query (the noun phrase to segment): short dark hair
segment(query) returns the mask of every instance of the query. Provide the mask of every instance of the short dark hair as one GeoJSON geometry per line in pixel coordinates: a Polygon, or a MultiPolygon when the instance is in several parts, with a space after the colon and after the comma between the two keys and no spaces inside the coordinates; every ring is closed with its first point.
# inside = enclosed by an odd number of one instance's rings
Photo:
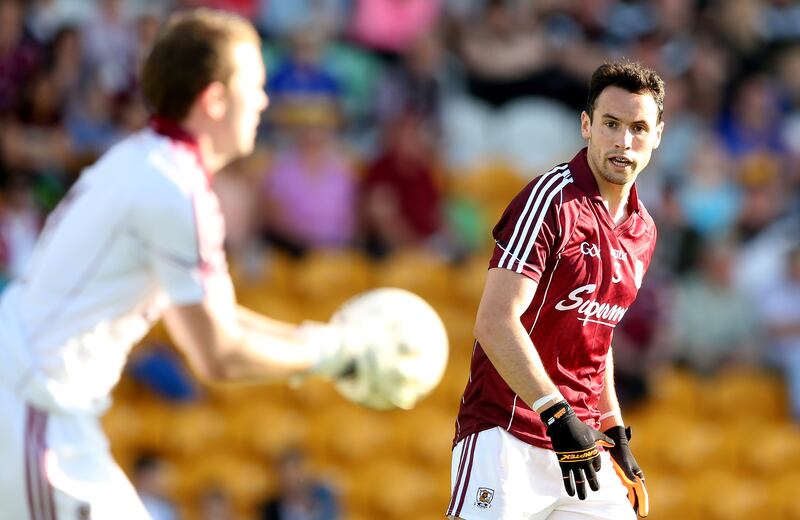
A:
{"type": "Polygon", "coordinates": [[[606,87],[615,86],[635,94],[649,93],[655,101],[658,109],[658,121],[661,121],[664,105],[665,86],[664,82],[656,72],[636,62],[624,61],[625,62],[606,63],[597,68],[592,75],[590,82],[589,92],[585,110],[591,120],[597,99],[606,87]]]}
{"type": "Polygon", "coordinates": [[[251,42],[260,47],[260,38],[250,22],[234,14],[203,8],[175,13],[169,18],[145,60],[141,72],[141,90],[148,109],[156,115],[179,121],[187,116],[192,105],[202,90],[215,81],[227,83],[234,71],[232,47],[239,42],[251,42]]]}

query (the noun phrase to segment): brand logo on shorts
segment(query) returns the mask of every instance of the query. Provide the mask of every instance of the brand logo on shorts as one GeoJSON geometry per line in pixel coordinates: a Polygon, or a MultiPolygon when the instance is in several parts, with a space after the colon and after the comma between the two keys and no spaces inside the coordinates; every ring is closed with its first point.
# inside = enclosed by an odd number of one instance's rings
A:
{"type": "Polygon", "coordinates": [[[491,507],[491,503],[493,499],[494,494],[494,490],[488,488],[480,487],[477,492],[477,496],[476,505],[481,508],[487,509],[487,508],[491,507]]]}

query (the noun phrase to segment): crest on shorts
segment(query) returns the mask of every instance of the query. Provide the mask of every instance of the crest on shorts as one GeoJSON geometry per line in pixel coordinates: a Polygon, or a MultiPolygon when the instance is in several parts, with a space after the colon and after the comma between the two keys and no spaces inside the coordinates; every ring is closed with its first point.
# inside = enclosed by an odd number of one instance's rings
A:
{"type": "Polygon", "coordinates": [[[490,489],[491,488],[480,487],[477,492],[476,503],[477,506],[485,509],[490,507],[494,496],[494,490],[490,489]]]}

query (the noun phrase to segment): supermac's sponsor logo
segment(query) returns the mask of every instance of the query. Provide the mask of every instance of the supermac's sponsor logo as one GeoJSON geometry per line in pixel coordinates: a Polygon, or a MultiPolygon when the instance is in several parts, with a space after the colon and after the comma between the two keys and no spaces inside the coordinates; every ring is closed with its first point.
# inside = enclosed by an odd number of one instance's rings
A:
{"type": "Polygon", "coordinates": [[[588,323],[595,323],[614,328],[619,322],[629,308],[617,305],[613,305],[606,302],[600,302],[595,299],[586,299],[580,295],[593,293],[596,289],[596,284],[588,284],[577,288],[570,292],[567,298],[558,302],[555,306],[557,310],[566,311],[577,309],[578,316],[578,320],[582,322],[584,326],[588,323]]]}

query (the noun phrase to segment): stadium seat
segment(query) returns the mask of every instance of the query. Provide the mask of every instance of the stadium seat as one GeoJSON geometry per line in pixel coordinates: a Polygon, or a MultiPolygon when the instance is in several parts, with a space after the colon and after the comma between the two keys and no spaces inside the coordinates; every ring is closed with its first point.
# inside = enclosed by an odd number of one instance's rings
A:
{"type": "Polygon", "coordinates": [[[346,402],[329,407],[311,416],[312,426],[312,446],[322,450],[320,454],[327,460],[350,467],[371,459],[395,455],[396,446],[392,445],[391,427],[392,416],[399,412],[383,412],[371,411],[346,402]]]}
{"type": "Polygon", "coordinates": [[[482,296],[489,264],[490,255],[474,254],[462,264],[452,268],[451,278],[453,294],[458,300],[460,306],[463,311],[471,313],[473,320],[482,296]]]}
{"type": "Polygon", "coordinates": [[[381,287],[397,287],[409,290],[424,298],[437,309],[451,301],[450,271],[446,262],[440,256],[422,249],[402,251],[394,254],[382,262],[376,265],[375,276],[375,285],[381,287]]]}
{"type": "Polygon", "coordinates": [[[296,274],[293,280],[295,293],[299,301],[304,302],[307,318],[318,319],[327,319],[340,304],[354,294],[367,290],[372,284],[371,276],[372,268],[370,261],[363,255],[356,251],[338,250],[321,250],[312,252],[296,264],[295,269],[296,274]]]}
{"type": "Polygon", "coordinates": [[[796,472],[800,464],[800,429],[795,423],[777,422],[753,417],[745,423],[740,420],[733,424],[729,425],[726,431],[731,453],[734,453],[741,472],[751,475],[757,475],[764,479],[776,479],[789,472],[796,472]]]}
{"type": "Polygon", "coordinates": [[[216,487],[223,489],[230,497],[237,511],[242,512],[248,512],[274,489],[275,484],[268,465],[250,456],[223,451],[207,453],[202,456],[184,460],[179,464],[179,469],[183,477],[184,500],[192,500],[196,502],[206,490],[216,487]]]}
{"type": "Polygon", "coordinates": [[[412,460],[416,462],[419,466],[441,471],[449,471],[456,409],[446,410],[430,405],[423,405],[413,410],[398,415],[392,425],[397,445],[405,447],[412,460]]]}
{"type": "Polygon", "coordinates": [[[449,480],[439,480],[431,479],[429,474],[419,468],[396,459],[375,458],[368,464],[352,470],[356,473],[356,487],[352,492],[367,504],[373,518],[405,520],[413,518],[415,519],[434,510],[438,507],[441,515],[441,509],[447,501],[449,480]]]}
{"type": "Polygon", "coordinates": [[[744,477],[723,469],[705,468],[688,481],[691,495],[691,500],[699,510],[705,519],[712,520],[751,520],[755,518],[760,518],[760,514],[768,507],[767,502],[768,490],[764,481],[750,477],[744,477]]]}
{"type": "Polygon", "coordinates": [[[308,443],[309,429],[307,418],[301,413],[281,405],[264,401],[255,401],[243,405],[232,411],[228,417],[230,434],[229,439],[230,446],[263,459],[268,460],[276,457],[287,448],[298,446],[304,447],[308,443]]]}
{"type": "Polygon", "coordinates": [[[226,426],[227,422],[223,413],[211,406],[199,404],[173,407],[165,419],[165,425],[164,448],[170,453],[177,456],[190,456],[208,452],[211,449],[224,444],[227,436],[226,426]]]}
{"type": "Polygon", "coordinates": [[[767,371],[753,368],[737,368],[722,371],[711,379],[702,382],[702,391],[696,396],[704,416],[723,419],[750,418],[755,417],[766,420],[774,420],[784,417],[788,408],[784,382],[778,375],[767,371]],[[740,412],[747,410],[746,415],[740,412]]]}

